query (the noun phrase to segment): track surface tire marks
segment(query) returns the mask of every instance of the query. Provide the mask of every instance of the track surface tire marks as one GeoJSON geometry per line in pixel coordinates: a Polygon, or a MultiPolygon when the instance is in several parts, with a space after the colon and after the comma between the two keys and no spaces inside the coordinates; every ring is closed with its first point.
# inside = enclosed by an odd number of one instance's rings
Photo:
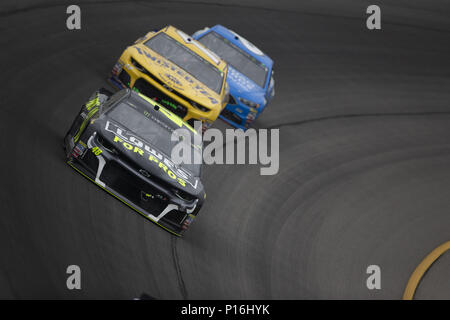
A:
{"type": "MultiPolygon", "coordinates": [[[[1,160],[3,187],[1,195],[0,248],[5,257],[0,264],[0,298],[133,298],[144,292],[156,298],[192,299],[225,298],[400,298],[409,276],[420,261],[430,250],[449,239],[450,142],[450,113],[449,9],[441,2],[413,1],[398,7],[388,6],[386,24],[380,32],[370,32],[364,28],[363,7],[346,0],[340,10],[322,0],[316,8],[283,2],[279,10],[250,8],[256,4],[250,0],[247,6],[182,3],[111,2],[82,4],[82,31],[68,31],[65,27],[65,6],[53,5],[8,13],[3,9],[0,21],[3,68],[1,146],[5,156],[1,160]],[[267,52],[276,62],[277,97],[256,124],[258,128],[280,127],[280,172],[274,176],[260,176],[256,166],[206,166],[203,178],[208,196],[205,206],[184,239],[175,239],[112,198],[65,165],[60,147],[61,139],[81,105],[94,89],[106,85],[105,77],[124,48],[147,31],[169,23],[189,32],[218,23],[231,27],[267,52]],[[66,267],[75,263],[82,268],[82,291],[66,290],[66,267]],[[382,290],[368,291],[365,285],[367,265],[378,264],[382,270],[382,290]]],[[[437,263],[424,278],[416,297],[424,298],[448,296],[448,288],[438,280],[449,276],[437,263]]],[[[216,126],[223,129],[227,126],[219,121],[216,126]]]]}

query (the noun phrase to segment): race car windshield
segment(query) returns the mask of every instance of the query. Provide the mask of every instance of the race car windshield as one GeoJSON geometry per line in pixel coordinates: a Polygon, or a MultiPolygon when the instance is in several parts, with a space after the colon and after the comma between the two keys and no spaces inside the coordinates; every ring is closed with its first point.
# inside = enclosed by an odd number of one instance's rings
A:
{"type": "Polygon", "coordinates": [[[163,33],[160,33],[146,42],[145,45],[157,53],[178,66],[190,74],[209,88],[217,93],[220,93],[223,82],[223,73],[221,72],[210,63],[177,41],[163,33]]]}
{"type": "Polygon", "coordinates": [[[209,49],[220,56],[224,60],[235,69],[239,71],[258,85],[263,88],[266,81],[268,70],[264,65],[226,39],[215,32],[213,30],[198,40],[200,42],[209,49]]]}
{"type": "Polygon", "coordinates": [[[149,116],[143,113],[149,113],[125,102],[122,102],[107,113],[109,117],[125,127],[144,140],[150,145],[155,147],[166,155],[170,157],[173,148],[180,142],[188,144],[191,149],[191,153],[192,159],[191,163],[181,163],[180,166],[191,172],[196,176],[200,176],[200,164],[193,164],[194,154],[197,153],[197,158],[201,157],[201,146],[196,147],[191,144],[180,139],[179,141],[171,141],[172,130],[161,122],[159,123],[149,118],[149,116]]]}

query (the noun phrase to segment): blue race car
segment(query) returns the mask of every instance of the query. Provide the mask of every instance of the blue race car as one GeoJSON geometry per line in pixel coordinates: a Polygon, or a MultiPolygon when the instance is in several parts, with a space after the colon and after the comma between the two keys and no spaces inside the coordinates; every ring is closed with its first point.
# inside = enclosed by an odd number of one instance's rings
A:
{"type": "Polygon", "coordinates": [[[229,67],[227,81],[229,86],[230,94],[228,103],[221,113],[220,118],[235,127],[246,130],[249,126],[261,113],[275,94],[273,72],[273,61],[259,49],[244,38],[232,31],[220,25],[216,25],[211,28],[205,28],[194,33],[192,37],[197,40],[228,63],[229,67]]]}

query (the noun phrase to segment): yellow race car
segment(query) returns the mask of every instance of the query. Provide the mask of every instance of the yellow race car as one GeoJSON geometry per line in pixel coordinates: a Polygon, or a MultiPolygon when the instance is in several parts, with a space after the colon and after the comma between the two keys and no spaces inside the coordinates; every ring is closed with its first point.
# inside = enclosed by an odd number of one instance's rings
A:
{"type": "Polygon", "coordinates": [[[228,66],[223,60],[188,35],[172,26],[168,26],[158,31],[150,32],[136,41],[124,51],[112,71],[110,79],[113,84],[120,89],[127,87],[141,93],[163,105],[188,123],[193,125],[194,120],[201,120],[206,127],[216,120],[222,110],[228,102],[229,90],[226,81],[228,66]]]}

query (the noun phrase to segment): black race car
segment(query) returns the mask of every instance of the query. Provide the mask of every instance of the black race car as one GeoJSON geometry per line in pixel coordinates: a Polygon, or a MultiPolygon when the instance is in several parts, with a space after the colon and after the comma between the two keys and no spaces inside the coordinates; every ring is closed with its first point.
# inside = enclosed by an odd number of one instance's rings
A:
{"type": "Polygon", "coordinates": [[[202,151],[201,137],[193,128],[159,104],[143,95],[127,89],[119,91],[113,95],[105,89],[98,89],[83,106],[64,139],[64,147],[69,165],[96,184],[152,221],[174,234],[179,236],[186,230],[198,213],[206,196],[200,179],[201,164],[174,164],[170,157],[173,147],[178,143],[186,143],[193,155],[202,151]],[[176,141],[171,141],[171,135],[177,128],[183,128],[191,134],[191,140],[181,138],[176,141]]]}

